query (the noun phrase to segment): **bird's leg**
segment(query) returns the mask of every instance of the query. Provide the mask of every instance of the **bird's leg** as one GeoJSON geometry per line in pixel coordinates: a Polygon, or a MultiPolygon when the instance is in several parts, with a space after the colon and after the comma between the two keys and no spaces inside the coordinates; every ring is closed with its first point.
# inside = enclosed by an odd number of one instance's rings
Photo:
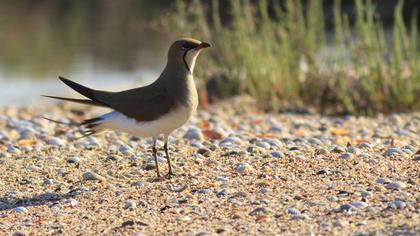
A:
{"type": "Polygon", "coordinates": [[[153,149],[152,147],[153,154],[155,161],[156,169],[157,173],[157,177],[161,177],[160,171],[159,170],[158,159],[157,155],[156,142],[157,142],[156,138],[153,138],[153,149]]]}
{"type": "Polygon", "coordinates": [[[168,164],[168,172],[166,176],[169,177],[173,176],[175,175],[172,170],[170,158],[168,151],[168,136],[165,136],[164,149],[166,157],[168,164]]]}

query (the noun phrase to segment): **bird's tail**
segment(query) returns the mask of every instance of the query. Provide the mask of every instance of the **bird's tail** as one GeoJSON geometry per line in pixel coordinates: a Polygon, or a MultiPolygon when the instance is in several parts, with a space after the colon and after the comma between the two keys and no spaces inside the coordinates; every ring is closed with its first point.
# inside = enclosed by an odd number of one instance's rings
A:
{"type": "Polygon", "coordinates": [[[90,119],[85,120],[79,123],[77,122],[72,121],[68,122],[64,122],[56,120],[51,119],[46,117],[42,117],[42,118],[47,120],[58,124],[65,125],[73,127],[80,127],[85,128],[85,129],[81,131],[82,136],[75,138],[75,140],[78,140],[85,137],[95,134],[101,130],[98,128],[101,123],[102,119],[101,117],[97,117],[90,119]]]}

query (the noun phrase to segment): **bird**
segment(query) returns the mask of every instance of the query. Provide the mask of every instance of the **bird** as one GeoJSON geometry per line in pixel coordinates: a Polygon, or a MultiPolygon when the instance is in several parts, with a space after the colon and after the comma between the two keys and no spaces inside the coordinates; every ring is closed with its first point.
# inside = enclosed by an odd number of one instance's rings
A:
{"type": "MultiPolygon", "coordinates": [[[[196,87],[194,82],[193,73],[197,57],[202,50],[211,46],[209,43],[190,38],[184,38],[174,41],[169,48],[167,56],[167,63],[159,77],[151,84],[141,87],[116,92],[112,92],[92,89],[61,76],[58,78],[68,86],[85,97],[84,99],[44,95],[44,97],[89,105],[104,107],[113,110],[99,116],[84,120],[75,124],[87,130],[82,137],[92,135],[104,130],[112,130],[125,132],[137,137],[151,137],[153,141],[152,153],[154,158],[157,177],[162,177],[158,164],[156,143],[158,138],[163,134],[164,144],[164,150],[168,166],[168,173],[165,175],[169,178],[174,175],[168,150],[168,137],[174,130],[180,127],[187,122],[197,109],[198,105],[198,96],[196,87]]],[[[45,118],[51,121],[55,120],[45,118]]]]}

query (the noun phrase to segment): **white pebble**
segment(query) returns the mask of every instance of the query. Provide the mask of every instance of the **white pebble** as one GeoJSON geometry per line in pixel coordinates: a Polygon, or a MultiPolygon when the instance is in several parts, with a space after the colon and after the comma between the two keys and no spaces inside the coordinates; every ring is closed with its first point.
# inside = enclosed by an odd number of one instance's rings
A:
{"type": "Polygon", "coordinates": [[[196,128],[190,128],[190,130],[189,128],[183,137],[191,141],[193,140],[200,141],[204,140],[203,134],[202,134],[201,130],[200,130],[196,128]]]}
{"type": "Polygon", "coordinates": [[[386,185],[386,188],[390,189],[399,190],[406,188],[406,184],[402,182],[398,181],[394,181],[396,182],[391,182],[386,185]]]}
{"type": "Polygon", "coordinates": [[[271,151],[271,156],[277,158],[284,158],[285,154],[284,156],[283,152],[279,151],[273,151],[272,153],[271,151]]]}
{"type": "Polygon", "coordinates": [[[247,173],[252,171],[253,169],[253,168],[250,164],[246,163],[238,163],[235,168],[235,170],[239,173],[247,173]]]}
{"type": "Polygon", "coordinates": [[[356,208],[361,209],[365,208],[369,205],[365,202],[361,201],[355,201],[357,202],[352,202],[351,205],[356,208]]]}
{"type": "Polygon", "coordinates": [[[104,177],[99,175],[99,174],[92,172],[84,172],[82,176],[84,180],[97,180],[104,181],[105,179],[104,177]]]}
{"type": "Polygon", "coordinates": [[[59,146],[60,147],[64,146],[64,141],[61,139],[56,137],[52,137],[47,140],[47,144],[55,146],[59,146]]]}
{"type": "Polygon", "coordinates": [[[383,156],[387,157],[396,156],[402,155],[404,153],[398,148],[389,148],[388,150],[384,152],[383,156]]]}
{"type": "Polygon", "coordinates": [[[388,205],[389,208],[398,209],[404,209],[406,207],[406,203],[404,201],[400,200],[397,199],[397,200],[390,202],[388,205]]]}
{"type": "Polygon", "coordinates": [[[21,213],[27,213],[28,211],[28,209],[24,207],[17,207],[11,210],[14,212],[21,213]]]}

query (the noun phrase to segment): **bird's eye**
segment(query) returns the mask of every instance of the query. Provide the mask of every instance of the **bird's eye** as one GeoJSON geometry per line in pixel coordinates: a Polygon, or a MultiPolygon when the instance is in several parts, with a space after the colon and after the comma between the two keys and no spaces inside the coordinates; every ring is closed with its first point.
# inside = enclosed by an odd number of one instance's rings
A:
{"type": "Polygon", "coordinates": [[[187,42],[188,43],[184,43],[182,46],[183,49],[189,49],[187,50],[195,48],[197,45],[196,44],[187,42]]]}

